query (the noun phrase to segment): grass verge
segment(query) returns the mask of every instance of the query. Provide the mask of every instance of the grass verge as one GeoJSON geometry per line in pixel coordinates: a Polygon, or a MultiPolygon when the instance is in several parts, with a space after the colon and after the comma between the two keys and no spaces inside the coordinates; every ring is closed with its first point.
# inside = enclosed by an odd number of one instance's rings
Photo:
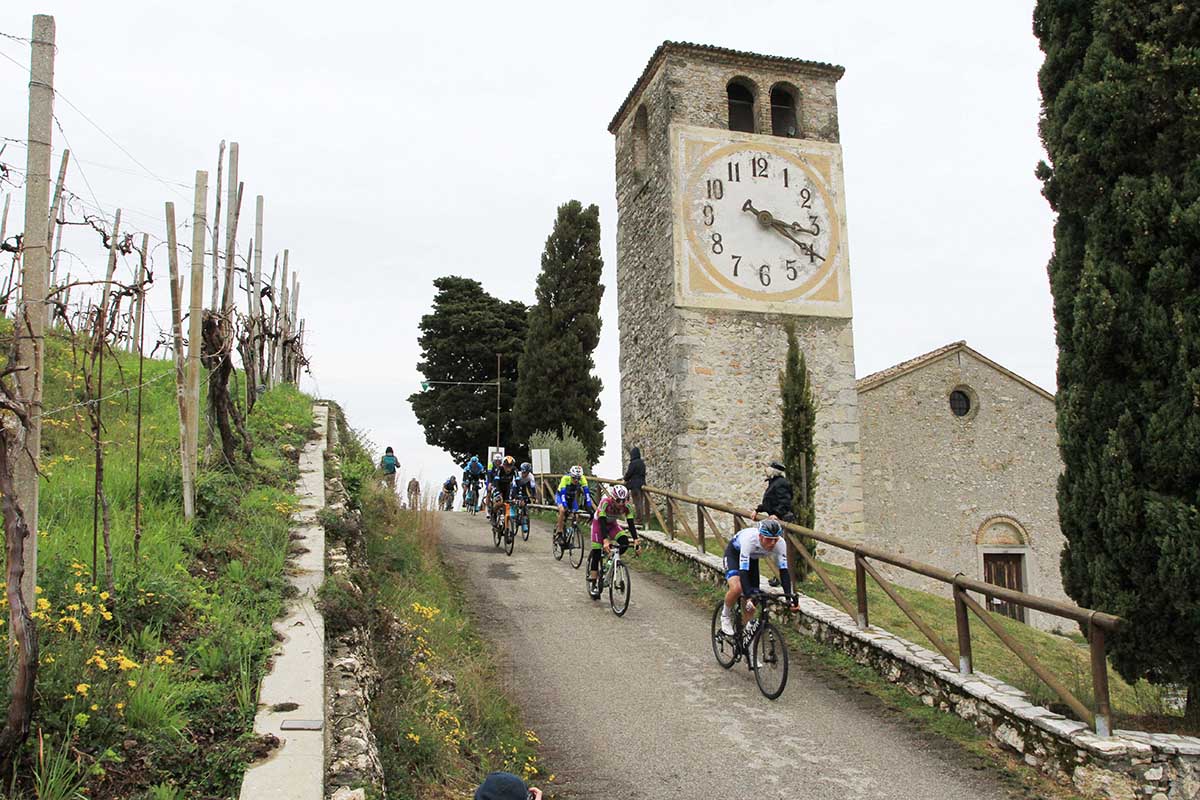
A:
{"type": "Polygon", "coordinates": [[[439,524],[433,512],[400,509],[397,497],[370,477],[374,464],[361,439],[343,427],[341,443],[343,471],[360,477],[347,483],[352,505],[361,508],[368,568],[353,576],[354,587],[327,583],[321,595],[328,626],[369,626],[382,681],[371,707],[371,725],[379,743],[389,795],[399,797],[446,798],[468,796],[490,770],[507,770],[534,782],[548,780],[538,759],[538,736],[523,725],[518,708],[505,691],[493,651],[477,630],[459,577],[444,564],[438,548],[439,524]]]}
{"type": "Polygon", "coordinates": [[[38,594],[33,615],[38,627],[40,659],[33,732],[13,775],[0,780],[15,798],[227,798],[236,795],[245,766],[265,747],[250,733],[259,683],[272,642],[271,625],[282,608],[297,455],[312,427],[311,400],[288,385],[264,395],[247,421],[255,441],[255,466],[203,465],[197,481],[197,519],[187,523],[182,518],[177,409],[172,362],[146,359],[142,402],[141,535],[138,557],[134,556],[136,392],[138,366],[135,355],[108,356],[103,402],[106,495],[111,505],[112,580],[106,574],[103,545],[93,543],[94,470],[77,357],[60,331],[47,336],[43,457],[39,528],[38,594]]]}

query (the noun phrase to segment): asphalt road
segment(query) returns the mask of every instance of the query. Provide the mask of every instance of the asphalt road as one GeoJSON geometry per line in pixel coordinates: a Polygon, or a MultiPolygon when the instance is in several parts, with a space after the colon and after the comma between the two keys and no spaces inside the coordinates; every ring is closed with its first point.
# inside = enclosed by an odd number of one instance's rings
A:
{"type": "Polygon", "coordinates": [[[529,542],[518,539],[512,557],[494,547],[486,519],[455,512],[443,514],[442,548],[449,562],[460,566],[481,628],[498,647],[509,686],[545,746],[545,760],[556,772],[557,795],[575,798],[829,798],[908,800],[1009,798],[1015,795],[998,774],[977,764],[958,747],[896,718],[875,699],[845,685],[794,655],[787,688],[778,701],[765,700],[742,661],[726,672],[715,662],[709,642],[710,613],[671,589],[666,580],[638,570],[633,573],[630,611],[616,618],[605,599],[593,603],[585,593],[584,571],[552,558],[549,525],[535,521],[529,542]]]}

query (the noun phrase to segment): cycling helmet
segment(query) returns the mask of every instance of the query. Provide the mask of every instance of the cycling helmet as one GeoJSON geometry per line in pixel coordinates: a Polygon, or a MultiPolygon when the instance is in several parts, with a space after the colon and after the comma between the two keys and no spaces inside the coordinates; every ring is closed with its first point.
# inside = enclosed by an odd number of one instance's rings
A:
{"type": "Polygon", "coordinates": [[[473,455],[469,460],[469,464],[474,464],[479,463],[479,460],[477,456],[473,455]]]}
{"type": "Polygon", "coordinates": [[[576,465],[571,467],[569,471],[570,477],[574,479],[582,478],[583,474],[583,470],[581,466],[576,465]]]}
{"type": "Polygon", "coordinates": [[[515,459],[511,456],[505,456],[503,460],[503,465],[511,467],[515,465],[515,459]]]}
{"type": "Polygon", "coordinates": [[[532,465],[528,462],[523,462],[520,466],[520,471],[523,473],[530,473],[532,470],[532,465]]]}
{"type": "Polygon", "coordinates": [[[492,456],[492,464],[499,464],[502,460],[501,456],[499,452],[495,452],[492,456]]]}
{"type": "Polygon", "coordinates": [[[615,502],[623,505],[628,501],[629,495],[629,490],[624,486],[615,486],[612,490],[612,497],[615,502]]]}
{"type": "Polygon", "coordinates": [[[782,536],[782,527],[778,520],[772,519],[766,519],[759,522],[758,527],[758,531],[761,536],[774,538],[778,538],[782,536]]]}

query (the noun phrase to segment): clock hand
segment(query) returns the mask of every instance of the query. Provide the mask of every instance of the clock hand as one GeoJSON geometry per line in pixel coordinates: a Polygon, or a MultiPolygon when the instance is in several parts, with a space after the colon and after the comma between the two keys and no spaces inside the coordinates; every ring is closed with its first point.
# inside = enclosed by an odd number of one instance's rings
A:
{"type": "Polygon", "coordinates": [[[743,205],[742,210],[754,214],[760,224],[774,230],[788,239],[798,246],[804,254],[825,260],[824,256],[816,252],[811,244],[796,239],[789,231],[817,236],[816,233],[807,229],[795,222],[788,224],[776,219],[769,211],[755,209],[751,200],[747,199],[743,205]]]}

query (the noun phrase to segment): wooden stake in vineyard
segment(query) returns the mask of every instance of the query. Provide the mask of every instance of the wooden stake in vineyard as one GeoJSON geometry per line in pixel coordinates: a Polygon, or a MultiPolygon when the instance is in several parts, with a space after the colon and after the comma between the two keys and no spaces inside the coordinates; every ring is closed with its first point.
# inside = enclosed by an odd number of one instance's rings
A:
{"type": "Polygon", "coordinates": [[[173,354],[176,374],[176,387],[180,424],[180,449],[184,516],[188,521],[194,518],[194,465],[189,457],[191,436],[189,429],[191,421],[188,402],[188,385],[185,368],[181,311],[181,286],[179,272],[174,203],[166,202],[165,210],[168,244],[168,255],[171,301],[173,354]]]}
{"type": "Polygon", "coordinates": [[[0,404],[6,412],[0,425],[0,508],[3,512],[6,544],[6,596],[9,603],[9,630],[17,650],[10,691],[10,703],[0,738],[0,766],[5,775],[30,729],[39,656],[37,635],[28,604],[35,595],[37,555],[38,487],[39,477],[37,459],[40,448],[43,357],[49,251],[48,206],[54,87],[55,22],[50,15],[35,15],[32,26],[25,212],[23,275],[25,301],[17,315],[15,358],[0,376],[0,404]],[[15,391],[6,379],[15,372],[17,377],[15,391]]]}
{"type": "Polygon", "coordinates": [[[204,253],[204,239],[206,228],[206,214],[208,173],[204,171],[197,171],[195,179],[190,310],[189,315],[189,336],[187,362],[188,446],[187,459],[191,475],[195,477],[198,467],[200,387],[200,356],[203,345],[202,336],[204,253]]]}

